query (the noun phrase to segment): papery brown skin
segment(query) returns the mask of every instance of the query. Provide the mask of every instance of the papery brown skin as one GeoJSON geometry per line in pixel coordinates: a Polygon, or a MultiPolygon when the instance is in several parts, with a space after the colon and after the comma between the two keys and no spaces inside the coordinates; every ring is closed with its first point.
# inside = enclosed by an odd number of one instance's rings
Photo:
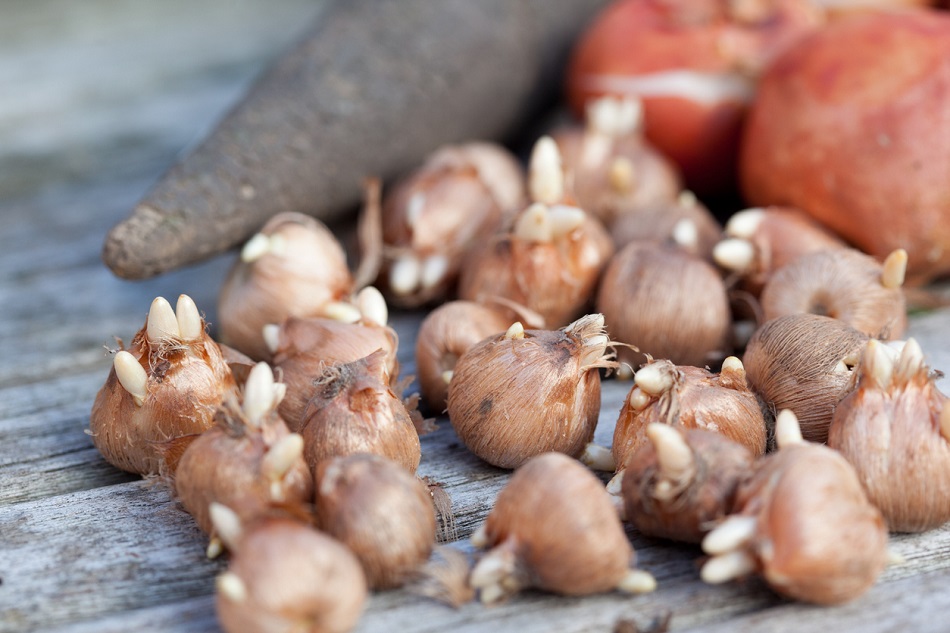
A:
{"type": "Polygon", "coordinates": [[[675,200],[682,187],[678,170],[670,161],[644,140],[639,130],[608,140],[610,150],[593,163],[585,154],[590,151],[588,146],[606,139],[596,138],[581,125],[556,130],[552,135],[559,148],[570,189],[579,206],[602,222],[609,230],[620,217],[635,213],[642,208],[660,205],[675,200]],[[612,183],[610,175],[612,163],[619,158],[630,162],[634,176],[628,187],[618,187],[612,183]]]}
{"type": "Polygon", "coordinates": [[[596,307],[604,316],[612,340],[636,346],[639,351],[618,347],[618,358],[636,367],[644,361],[644,354],[671,360],[678,365],[703,365],[726,356],[731,348],[731,316],[725,286],[719,273],[711,264],[674,248],[643,242],[629,244],[614,256],[604,273],[597,296],[596,307]]]}
{"type": "Polygon", "coordinates": [[[766,580],[775,591],[795,599],[821,604],[838,604],[856,598],[870,588],[885,566],[887,558],[887,531],[881,514],[868,500],[852,468],[840,454],[824,446],[807,443],[784,447],[760,461],[752,477],[738,489],[737,504],[740,514],[755,517],[759,522],[750,547],[766,580]]]}
{"type": "Polygon", "coordinates": [[[870,499],[882,512],[890,530],[898,532],[921,532],[935,528],[950,520],[950,445],[940,431],[940,415],[947,403],[947,397],[936,388],[933,377],[924,365],[908,382],[893,384],[884,389],[859,382],[858,387],[840,402],[835,410],[828,437],[828,445],[841,453],[854,467],[870,499]]]}
{"type": "Polygon", "coordinates": [[[632,242],[646,241],[679,248],[706,261],[712,261],[712,251],[722,236],[722,227],[706,206],[689,196],[675,198],[640,207],[636,212],[624,214],[613,223],[610,232],[618,251],[632,242]],[[674,228],[683,220],[692,222],[696,228],[697,238],[696,243],[691,245],[679,243],[674,239],[674,228]]]}
{"type": "Polygon", "coordinates": [[[345,323],[320,317],[302,319],[290,318],[280,328],[278,349],[273,356],[274,368],[280,370],[283,382],[287,385],[287,393],[277,409],[291,431],[299,432],[304,426],[303,416],[314,391],[313,380],[319,377],[328,366],[338,362],[347,363],[357,361],[382,348],[386,354],[385,366],[393,385],[397,384],[399,370],[396,352],[398,345],[398,336],[391,328],[371,323],[345,323]]]}
{"type": "Polygon", "coordinates": [[[538,242],[522,239],[514,234],[499,235],[481,244],[470,252],[462,269],[459,282],[459,299],[481,302],[491,297],[501,297],[539,313],[548,327],[559,327],[567,324],[584,313],[595,291],[600,275],[614,251],[611,239],[599,221],[587,214],[583,224],[566,235],[549,242],[538,242]]]}
{"type": "Polygon", "coordinates": [[[950,160],[945,149],[950,143],[950,122],[941,108],[950,85],[950,15],[934,10],[878,11],[832,23],[781,55],[762,77],[759,93],[748,119],[740,158],[742,187],[746,198],[755,205],[781,204],[797,206],[861,250],[881,259],[899,247],[909,252],[907,283],[920,284],[950,271],[950,224],[947,220],[950,160]]]}
{"type": "MultiPolygon", "coordinates": [[[[655,422],[667,424],[684,429],[703,429],[716,432],[742,445],[755,457],[765,454],[767,433],[765,419],[758,399],[746,382],[744,374],[730,370],[717,374],[693,366],[675,366],[675,387],[660,396],[651,396],[645,408],[638,411],[631,406],[629,395],[624,401],[614,432],[612,450],[618,470],[624,468],[633,455],[649,442],[646,433],[647,425],[655,422]]],[[[668,365],[670,361],[655,361],[668,365]]]]}
{"type": "Polygon", "coordinates": [[[447,403],[448,385],[443,378],[444,372],[454,370],[457,361],[465,351],[490,335],[506,331],[516,319],[509,310],[497,306],[459,300],[446,303],[430,312],[421,322],[416,340],[416,368],[423,397],[430,410],[438,412],[444,411],[447,403]]]}
{"type": "Polygon", "coordinates": [[[614,590],[635,563],[635,554],[603,485],[590,471],[574,459],[558,453],[546,453],[533,458],[517,470],[499,494],[484,524],[486,548],[507,550],[514,556],[521,581],[529,586],[565,595],[586,595],[614,590]]]}
{"type": "Polygon", "coordinates": [[[416,307],[444,299],[453,290],[465,254],[478,241],[486,239],[501,229],[526,199],[524,171],[513,155],[501,146],[491,143],[474,142],[440,148],[413,174],[398,184],[385,201],[383,209],[383,235],[386,257],[380,281],[389,303],[403,307],[416,307]],[[429,287],[421,285],[408,294],[395,292],[387,284],[392,263],[405,255],[420,260],[435,256],[446,257],[446,273],[439,282],[429,287]],[[409,211],[416,203],[422,206],[412,211],[417,215],[410,223],[409,211]]]}
{"type": "Polygon", "coordinates": [[[475,454],[490,464],[503,468],[516,468],[532,457],[552,450],[576,457],[593,438],[600,410],[600,377],[598,367],[612,365],[596,362],[590,366],[582,366],[583,338],[560,330],[525,330],[524,338],[506,338],[505,333],[491,336],[471,348],[459,358],[448,392],[448,412],[451,423],[462,442],[475,454]]]}
{"type": "Polygon", "coordinates": [[[807,441],[822,443],[827,441],[829,427],[835,407],[854,388],[852,371],[840,371],[840,362],[853,367],[869,338],[841,321],[829,317],[810,314],[787,315],[763,324],[751,337],[742,359],[750,386],[762,399],[772,412],[790,408],[798,418],[803,436],[807,441]]]}
{"type": "Polygon", "coordinates": [[[234,547],[228,570],[243,581],[247,594],[243,601],[234,601],[219,591],[216,598],[216,610],[220,624],[227,633],[284,633],[290,629],[311,633],[344,633],[353,629],[362,613],[367,596],[366,580],[359,562],[351,552],[336,540],[298,522],[285,519],[268,519],[251,526],[234,547]]]}
{"type": "Polygon", "coordinates": [[[148,375],[147,394],[142,406],[136,405],[133,398],[120,384],[113,367],[95,399],[90,416],[90,432],[95,446],[109,463],[122,470],[143,475],[160,474],[164,469],[164,459],[157,447],[164,442],[186,435],[202,433],[214,425],[213,414],[226,395],[237,390],[234,378],[217,345],[206,332],[202,320],[202,336],[194,341],[162,340],[150,346],[145,326],[136,334],[127,350],[137,359],[148,375]]]}
{"type": "Polygon", "coordinates": [[[406,471],[404,467],[377,455],[356,454],[324,461],[316,478],[315,514],[318,528],[346,545],[359,559],[371,589],[387,589],[402,586],[412,579],[428,559],[435,545],[437,524],[432,499],[426,484],[406,471]]]}
{"type": "Polygon", "coordinates": [[[329,366],[316,378],[309,403],[302,418],[303,423],[304,455],[313,472],[317,472],[321,462],[334,457],[362,453],[371,453],[388,457],[411,473],[415,473],[421,458],[421,447],[415,425],[403,402],[391,391],[389,377],[385,368],[386,354],[381,350],[351,363],[340,363],[329,366]]]}
{"type": "Polygon", "coordinates": [[[258,233],[280,236],[286,252],[279,255],[268,253],[249,263],[238,259],[233,265],[220,290],[218,304],[218,324],[221,340],[257,360],[269,359],[273,356],[262,338],[262,327],[271,323],[281,324],[289,317],[317,316],[327,303],[343,299],[353,291],[353,281],[343,248],[327,227],[312,217],[297,213],[282,213],[273,217],[258,233]]]}
{"type": "Polygon", "coordinates": [[[657,483],[663,479],[654,444],[648,440],[627,460],[622,482],[622,492],[626,517],[642,534],[684,542],[699,543],[706,534],[732,512],[738,485],[751,475],[754,455],[744,446],[719,433],[699,428],[685,428],[678,428],[692,452],[695,470],[691,476],[677,483],[675,496],[666,500],[655,493],[657,483]]]}
{"type": "Polygon", "coordinates": [[[275,498],[270,479],[261,472],[262,460],[272,445],[291,434],[283,421],[274,411],[262,419],[260,429],[248,424],[237,402],[231,400],[225,402],[215,415],[218,424],[193,440],[182,455],[174,475],[174,488],[178,499],[186,511],[193,516],[200,529],[209,534],[213,529],[208,507],[213,501],[233,509],[243,521],[248,522],[266,514],[272,504],[304,506],[313,499],[313,479],[309,468],[301,455],[277,483],[279,493],[275,498]]]}
{"type": "Polygon", "coordinates": [[[902,287],[886,288],[881,284],[882,265],[873,258],[854,249],[841,248],[805,254],[772,274],[762,291],[760,301],[766,321],[797,312],[808,312],[839,319],[870,336],[892,339],[900,338],[906,329],[907,319],[906,303],[902,287]]]}
{"type": "Polygon", "coordinates": [[[634,81],[673,71],[692,71],[699,92],[703,83],[711,80],[726,84],[718,97],[702,99],[654,89],[643,89],[644,127],[647,139],[679,165],[690,188],[706,196],[733,190],[740,133],[745,113],[754,92],[754,78],[776,54],[822,23],[821,13],[809,3],[799,0],[759,2],[755,7],[765,9],[761,19],[743,19],[723,0],[677,2],[657,0],[625,0],[609,4],[593,21],[574,48],[567,72],[567,97],[574,112],[581,113],[589,100],[605,94],[638,94],[634,81]]]}
{"type": "Polygon", "coordinates": [[[754,234],[747,239],[753,246],[755,255],[751,268],[741,273],[743,288],[757,296],[760,294],[765,284],[775,272],[803,255],[817,251],[841,248],[846,248],[846,244],[798,208],[773,206],[763,209],[763,216],[754,234]]]}

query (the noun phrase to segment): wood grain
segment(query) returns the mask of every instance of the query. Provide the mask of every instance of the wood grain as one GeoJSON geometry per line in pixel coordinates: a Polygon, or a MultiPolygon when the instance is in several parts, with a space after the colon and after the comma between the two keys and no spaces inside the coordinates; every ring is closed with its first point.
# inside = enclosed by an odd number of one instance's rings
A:
{"type": "MultiPolygon", "coordinates": [[[[177,633],[216,631],[212,581],[226,563],[205,559],[205,539],[162,484],[121,473],[104,462],[84,432],[94,396],[108,373],[115,336],[129,340],[141,326],[152,297],[191,294],[214,327],[216,294],[233,254],[143,283],[115,279],[98,259],[102,237],[186,146],[208,128],[261,67],[315,15],[319,5],[303,0],[116,3],[105,0],[45,0],[6,6],[0,26],[0,84],[16,81],[17,88],[0,99],[0,622],[0,633],[27,631],[169,631],[177,633]]],[[[358,628],[360,632],[609,631],[624,618],[643,626],[669,611],[674,631],[840,630],[845,631],[941,631],[950,605],[950,525],[922,535],[895,535],[891,547],[907,561],[888,568],[875,587],[854,603],[827,609],[782,600],[757,581],[710,587],[698,581],[698,549],[630,534],[642,567],[656,575],[660,586],[655,594],[633,597],[615,594],[571,600],[530,591],[492,609],[470,603],[457,611],[401,590],[373,595],[358,628]]],[[[452,499],[459,539],[450,545],[469,552],[468,536],[482,522],[509,473],[487,466],[468,452],[443,418],[440,430],[424,437],[420,473],[441,482],[452,499]]],[[[935,368],[950,369],[949,310],[914,315],[910,326],[935,368]]],[[[605,382],[598,442],[609,445],[613,423],[630,383],[605,382]]],[[[405,373],[410,374],[418,313],[393,314],[401,340],[399,355],[405,373]]]]}

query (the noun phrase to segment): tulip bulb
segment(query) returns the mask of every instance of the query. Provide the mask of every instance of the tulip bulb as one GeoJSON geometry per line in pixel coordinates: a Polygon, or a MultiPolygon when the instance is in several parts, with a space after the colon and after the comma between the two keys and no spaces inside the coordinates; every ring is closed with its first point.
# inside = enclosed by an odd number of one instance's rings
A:
{"type": "Polygon", "coordinates": [[[632,242],[644,241],[677,248],[706,261],[711,261],[714,247],[720,240],[722,229],[713,214],[690,191],[682,191],[675,197],[640,206],[637,210],[617,218],[610,228],[610,232],[618,251],[632,242]]]}
{"type": "Polygon", "coordinates": [[[804,255],[812,252],[847,247],[842,241],[803,212],[793,207],[747,208],[734,214],[727,222],[724,230],[726,237],[713,248],[713,257],[719,266],[740,276],[745,289],[758,296],[765,284],[775,272],[804,255]]]}
{"type": "Polygon", "coordinates": [[[328,364],[339,362],[346,363],[353,362],[365,357],[380,349],[385,352],[384,364],[393,385],[397,384],[399,370],[396,355],[398,340],[395,331],[383,324],[365,319],[352,323],[325,318],[290,318],[280,326],[273,325],[265,326],[265,334],[273,351],[274,365],[281,373],[287,388],[287,394],[279,406],[279,413],[292,431],[299,432],[303,427],[303,416],[313,392],[313,379],[322,374],[328,364]]]}
{"type": "Polygon", "coordinates": [[[600,368],[615,368],[610,341],[604,333],[602,315],[586,315],[562,330],[526,330],[518,324],[504,333],[489,337],[468,350],[458,359],[448,393],[448,411],[450,420],[459,437],[471,451],[489,463],[504,468],[515,468],[536,455],[553,450],[577,457],[592,439],[600,409],[600,368]]]}
{"type": "Polygon", "coordinates": [[[738,359],[731,357],[723,363],[723,369],[718,375],[697,367],[673,365],[669,360],[654,361],[642,367],[635,375],[635,385],[624,402],[615,428],[612,448],[618,471],[616,478],[619,483],[627,466],[636,463],[635,455],[650,443],[649,432],[660,433],[653,424],[662,424],[683,430],[702,429],[718,433],[742,446],[754,457],[763,455],[766,445],[766,425],[758,399],[747,384],[745,371],[738,359]]]}
{"type": "Polygon", "coordinates": [[[397,185],[385,202],[383,210],[383,232],[385,260],[381,278],[392,304],[404,307],[414,307],[444,298],[453,287],[466,252],[476,243],[500,229],[526,198],[523,171],[514,156],[500,146],[490,143],[474,142],[440,148],[417,171],[397,185]]]}
{"type": "Polygon", "coordinates": [[[857,369],[857,388],[840,402],[834,413],[828,438],[829,446],[839,451],[854,467],[871,500],[883,513],[890,530],[902,532],[920,532],[934,528],[950,520],[950,409],[946,396],[935,387],[936,375],[927,368],[921,349],[914,339],[909,339],[896,359],[880,341],[872,340],[867,343],[857,369]]]}
{"type": "Polygon", "coordinates": [[[747,448],[719,433],[699,428],[693,429],[654,422],[645,429],[648,439],[628,461],[622,480],[622,492],[626,518],[643,534],[680,541],[699,543],[710,530],[732,512],[738,486],[752,471],[753,455],[747,448]]]}
{"type": "Polygon", "coordinates": [[[311,389],[312,396],[302,418],[305,457],[313,472],[317,471],[322,462],[333,457],[362,453],[372,453],[390,458],[411,473],[415,472],[421,457],[421,449],[418,434],[412,418],[404,403],[391,390],[391,381],[386,368],[387,353],[382,350],[350,363],[337,363],[329,366],[316,376],[311,389]]]}
{"type": "Polygon", "coordinates": [[[471,571],[469,583],[478,590],[480,601],[487,603],[496,602],[529,587],[566,595],[586,595],[619,589],[628,592],[648,592],[656,588],[652,576],[634,568],[635,555],[600,481],[577,461],[559,453],[545,453],[532,458],[517,470],[502,490],[478,535],[478,546],[488,550],[471,571]]]}
{"type": "Polygon", "coordinates": [[[805,439],[812,442],[826,443],[833,413],[837,405],[853,388],[853,369],[869,337],[843,322],[826,316],[810,314],[793,314],[767,322],[754,333],[747,346],[743,360],[750,386],[762,399],[770,410],[790,409],[797,416],[805,439]]]}
{"type": "Polygon", "coordinates": [[[465,300],[483,302],[493,297],[500,297],[521,305],[539,314],[549,326],[563,325],[582,314],[593,293],[602,270],[613,252],[611,239],[601,224],[578,207],[572,206],[565,196],[558,149],[551,138],[545,137],[537,142],[533,155],[530,190],[536,202],[516,216],[512,232],[497,235],[470,252],[459,278],[459,297],[465,300]]]}
{"type": "Polygon", "coordinates": [[[902,250],[895,251],[881,264],[871,257],[853,249],[839,248],[805,254],[774,273],[764,287],[760,298],[765,320],[770,320],[789,314],[804,312],[829,316],[843,321],[867,335],[889,339],[900,338],[906,327],[906,303],[902,288],[908,255],[902,250]]]}
{"type": "Polygon", "coordinates": [[[413,578],[428,559],[435,545],[436,533],[436,519],[432,501],[427,485],[406,471],[402,466],[378,455],[354,454],[324,461],[316,478],[315,511],[319,528],[348,547],[361,562],[370,589],[385,589],[401,586],[413,578]]]}
{"type": "Polygon", "coordinates": [[[320,316],[327,304],[344,300],[353,290],[353,282],[342,246],[326,226],[312,217],[296,213],[283,213],[275,216],[243,246],[240,257],[233,265],[220,291],[218,307],[220,333],[223,341],[256,359],[270,359],[271,353],[262,337],[262,328],[269,323],[282,323],[289,317],[320,316]]]}
{"type": "Polygon", "coordinates": [[[779,450],[760,461],[748,481],[741,485],[737,494],[736,512],[707,534],[702,543],[703,550],[710,556],[700,572],[704,581],[715,584],[753,573],[760,573],[775,591],[795,599],[822,604],[836,604],[855,599],[871,587],[887,562],[887,531],[881,514],[869,501],[851,465],[836,451],[821,445],[802,441],[800,432],[785,427],[798,425],[794,415],[784,410],[778,417],[778,438],[792,438],[779,444],[779,450]]]}
{"type": "Polygon", "coordinates": [[[620,218],[638,212],[641,208],[659,205],[675,199],[681,187],[680,178],[676,167],[645,140],[640,129],[642,106],[638,99],[619,99],[605,97],[588,103],[586,126],[565,127],[552,134],[560,152],[572,195],[579,205],[609,228],[620,218]]]}
{"type": "Polygon", "coordinates": [[[284,392],[283,385],[274,382],[272,371],[265,363],[258,363],[251,372],[244,387],[241,402],[234,397],[225,400],[215,415],[217,425],[191,440],[180,459],[174,477],[176,495],[184,508],[194,517],[199,527],[206,532],[213,530],[208,506],[214,501],[233,509],[241,519],[248,521],[266,514],[273,504],[301,506],[310,502],[313,495],[312,475],[303,457],[303,439],[299,434],[291,434],[277,412],[277,406],[284,392]]]}
{"type": "Polygon", "coordinates": [[[238,387],[219,347],[205,331],[205,324],[190,296],[180,295],[176,310],[161,296],[153,301],[145,324],[135,335],[128,349],[118,351],[115,355],[112,370],[96,397],[90,416],[90,433],[97,448],[107,461],[120,469],[145,475],[164,472],[165,461],[159,445],[175,438],[203,432],[214,425],[213,415],[220,402],[238,387]]]}
{"type": "MultiPolygon", "coordinates": [[[[227,571],[217,577],[216,609],[220,625],[226,633],[273,633],[298,629],[316,633],[344,633],[353,629],[362,613],[367,596],[366,580],[358,560],[347,548],[334,539],[299,522],[287,519],[265,519],[237,527],[228,545],[233,553],[227,571]]],[[[219,533],[229,532],[218,528],[219,533]]]]}
{"type": "Polygon", "coordinates": [[[635,346],[636,350],[620,347],[618,353],[619,359],[635,367],[644,362],[644,354],[667,359],[679,364],[701,366],[726,356],[730,347],[731,317],[725,286],[719,273],[710,264],[679,249],[643,242],[635,242],[627,245],[612,259],[605,272],[596,299],[597,309],[603,313],[612,339],[635,346]]]}
{"type": "Polygon", "coordinates": [[[490,301],[483,304],[460,300],[446,303],[433,310],[422,321],[416,339],[416,367],[423,397],[430,410],[441,413],[446,407],[448,387],[454,374],[455,365],[462,354],[477,343],[490,335],[506,331],[516,318],[530,320],[532,327],[543,327],[543,320],[538,316],[507,302],[490,301]]]}

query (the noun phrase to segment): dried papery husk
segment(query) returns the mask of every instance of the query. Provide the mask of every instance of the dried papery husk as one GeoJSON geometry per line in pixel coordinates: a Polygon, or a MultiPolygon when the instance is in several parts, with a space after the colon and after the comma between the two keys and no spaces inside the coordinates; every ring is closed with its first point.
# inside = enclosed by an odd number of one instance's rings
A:
{"type": "Polygon", "coordinates": [[[717,264],[730,271],[739,275],[743,289],[757,296],[774,272],[808,253],[847,247],[844,242],[799,209],[792,207],[770,207],[745,209],[736,213],[727,221],[724,231],[726,237],[716,247],[713,254],[717,264]]]}
{"type": "Polygon", "coordinates": [[[612,340],[635,346],[639,351],[618,347],[618,359],[637,368],[645,359],[644,354],[671,360],[675,364],[700,366],[725,357],[730,351],[731,315],[725,286],[719,273],[711,264],[678,249],[644,242],[635,242],[626,246],[614,256],[604,273],[597,296],[596,308],[603,313],[612,340]]]}
{"type": "Polygon", "coordinates": [[[737,496],[737,511],[706,536],[703,542],[703,550],[712,556],[702,568],[702,577],[706,582],[719,583],[754,572],[761,574],[774,590],[791,598],[821,604],[836,604],[855,599],[871,587],[887,562],[887,530],[881,513],[869,501],[851,465],[836,451],[818,444],[800,442],[786,445],[759,461],[750,479],[740,486],[737,496]]]}
{"type": "Polygon", "coordinates": [[[468,578],[472,566],[469,555],[464,552],[447,545],[441,545],[436,547],[431,558],[422,568],[417,577],[408,588],[411,594],[431,599],[456,609],[476,598],[476,591],[469,585],[468,578]]]}
{"type": "Polygon", "coordinates": [[[458,358],[472,346],[493,334],[504,332],[515,320],[529,321],[532,327],[543,327],[543,320],[537,315],[531,316],[528,311],[500,302],[477,303],[470,301],[458,300],[443,304],[429,313],[421,322],[416,340],[416,369],[423,397],[430,410],[441,413],[445,409],[449,384],[458,358]]]}
{"type": "Polygon", "coordinates": [[[387,589],[401,586],[412,580],[428,559],[435,545],[437,525],[433,504],[426,484],[406,471],[404,467],[378,455],[356,454],[324,461],[316,478],[315,512],[318,528],[346,545],[359,559],[371,589],[387,589]]]}
{"type": "Polygon", "coordinates": [[[935,528],[950,520],[950,409],[946,396],[935,387],[936,375],[927,368],[919,346],[910,338],[895,362],[879,341],[869,341],[857,369],[858,387],[842,400],[835,410],[828,438],[829,446],[841,452],[855,469],[871,501],[882,511],[891,531],[919,532],[935,528]]]}
{"type": "Polygon", "coordinates": [[[292,431],[299,432],[303,427],[303,416],[314,390],[312,382],[322,374],[328,365],[339,362],[347,363],[356,361],[367,356],[380,349],[385,351],[385,366],[393,386],[398,383],[399,366],[396,356],[398,337],[395,331],[389,327],[372,322],[345,323],[331,319],[317,318],[290,318],[274,332],[274,341],[273,365],[280,371],[281,379],[287,386],[287,393],[279,406],[279,413],[292,431]]]}
{"type": "Polygon", "coordinates": [[[262,335],[262,328],[269,323],[282,323],[289,317],[320,316],[326,304],[343,300],[353,291],[353,281],[342,246],[326,226],[312,217],[297,213],[282,213],[273,217],[244,247],[240,256],[231,269],[221,288],[218,302],[219,328],[221,340],[257,360],[272,358],[262,335]]]}
{"type": "MultiPolygon", "coordinates": [[[[871,336],[889,339],[900,338],[906,329],[907,313],[903,290],[904,268],[900,268],[896,279],[889,280],[887,275],[889,269],[870,256],[853,249],[841,248],[805,254],[772,274],[762,291],[760,298],[765,320],[770,320],[789,314],[807,312],[836,318],[871,336]]],[[[903,253],[903,266],[906,267],[906,253],[903,253]]]]}
{"type": "Polygon", "coordinates": [[[743,446],[754,456],[763,455],[766,447],[766,424],[759,400],[747,384],[745,371],[738,359],[731,356],[718,374],[697,367],[676,365],[666,360],[653,361],[640,369],[635,377],[635,384],[624,401],[614,432],[612,450],[619,473],[639,450],[649,443],[647,430],[651,423],[660,423],[686,429],[703,429],[718,433],[743,446]]]}
{"type": "Polygon", "coordinates": [[[526,199],[523,170],[513,155],[501,146],[483,141],[439,148],[416,172],[400,183],[386,199],[383,210],[383,232],[385,260],[380,281],[391,303],[403,307],[414,307],[443,299],[453,290],[464,255],[476,241],[484,240],[502,228],[526,199]]]}
{"type": "Polygon", "coordinates": [[[415,472],[421,457],[419,437],[411,416],[404,403],[392,392],[386,367],[387,353],[380,350],[351,363],[339,363],[328,366],[313,380],[312,395],[302,418],[303,426],[301,431],[305,444],[305,457],[313,472],[317,472],[321,462],[334,457],[362,453],[370,453],[388,457],[411,473],[415,472]]]}
{"type": "Polygon", "coordinates": [[[635,99],[623,100],[606,97],[588,103],[586,125],[574,125],[556,130],[552,135],[561,152],[569,190],[580,207],[584,209],[610,228],[617,219],[631,213],[636,214],[641,208],[656,206],[674,200],[681,189],[681,179],[674,164],[645,140],[641,131],[642,105],[635,99]]]}
{"type": "Polygon", "coordinates": [[[356,557],[338,541],[299,522],[286,519],[267,519],[248,525],[231,545],[232,555],[227,571],[217,578],[216,610],[220,624],[226,633],[282,633],[293,629],[310,633],[344,633],[353,629],[362,613],[367,597],[367,587],[363,571],[356,557]]]}
{"type": "Polygon", "coordinates": [[[262,363],[253,370],[240,401],[234,396],[227,398],[215,414],[216,426],[193,439],[179,460],[173,481],[177,498],[203,531],[210,533],[213,527],[208,509],[212,501],[231,507],[245,522],[266,514],[274,504],[294,506],[309,504],[313,496],[313,478],[303,456],[303,440],[299,435],[291,434],[275,409],[283,392],[283,386],[275,383],[268,367],[262,363]]]}
{"type": "MultiPolygon", "coordinates": [[[[581,315],[590,303],[601,273],[614,251],[611,239],[599,221],[575,207],[556,206],[540,208],[535,205],[522,212],[521,219],[531,214],[576,215],[580,222],[575,228],[541,238],[530,237],[527,230],[498,235],[480,244],[469,253],[460,275],[458,295],[461,299],[483,303],[491,297],[500,297],[524,306],[540,315],[549,328],[562,326],[581,315]]],[[[522,227],[530,223],[523,220],[522,227]]]]}
{"type": "Polygon", "coordinates": [[[754,456],[746,447],[717,432],[696,428],[660,425],[647,430],[650,440],[628,459],[622,482],[622,491],[626,518],[643,534],[680,541],[697,543],[727,515],[732,512],[738,485],[751,474],[754,456]]]}
{"type": "Polygon", "coordinates": [[[629,213],[617,218],[610,228],[610,233],[618,250],[633,242],[643,241],[672,246],[681,249],[706,261],[712,261],[713,249],[721,238],[722,228],[710,211],[691,192],[683,191],[676,197],[641,206],[633,213],[629,213]]]}
{"type": "Polygon", "coordinates": [[[745,350],[743,361],[750,386],[762,399],[770,411],[789,409],[798,417],[804,438],[809,441],[822,443],[827,441],[829,427],[835,407],[854,388],[852,371],[869,337],[841,321],[828,317],[810,314],[793,314],[767,322],[754,333],[745,350]]]}
{"type": "Polygon", "coordinates": [[[470,584],[478,590],[481,602],[496,602],[529,587],[571,596],[586,595],[619,589],[632,592],[652,591],[656,585],[651,576],[634,568],[635,554],[601,482],[579,462],[560,453],[548,453],[534,457],[517,470],[500,493],[483,526],[473,536],[473,545],[489,550],[477,563],[470,576],[470,584]]]}
{"type": "Polygon", "coordinates": [[[573,456],[579,456],[593,437],[600,410],[600,368],[616,367],[608,338],[604,333],[602,314],[585,316],[561,330],[524,330],[518,322],[505,333],[489,337],[468,350],[459,359],[449,386],[448,412],[451,423],[462,441],[472,452],[491,464],[504,468],[516,468],[532,457],[554,450],[573,456]]]}
{"type": "Polygon", "coordinates": [[[161,296],[153,301],[146,324],[137,332],[128,348],[118,351],[105,383],[96,396],[90,415],[90,434],[97,449],[109,463],[123,470],[144,475],[162,473],[164,461],[159,445],[175,438],[203,432],[214,425],[214,412],[225,397],[237,389],[234,378],[216,342],[210,337],[193,301],[185,295],[180,295],[176,312],[161,296]]]}

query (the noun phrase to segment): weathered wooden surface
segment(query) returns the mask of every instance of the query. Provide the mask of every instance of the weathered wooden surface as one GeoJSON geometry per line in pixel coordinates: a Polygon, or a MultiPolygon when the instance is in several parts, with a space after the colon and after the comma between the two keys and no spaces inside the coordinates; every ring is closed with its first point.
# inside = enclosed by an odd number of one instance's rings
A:
{"type": "MultiPolygon", "coordinates": [[[[108,373],[113,335],[129,339],[141,325],[152,297],[188,293],[214,323],[216,294],[231,257],[145,282],[133,283],[115,279],[98,260],[102,238],[184,147],[195,141],[232,102],[256,72],[317,13],[319,3],[285,0],[265,3],[210,0],[153,3],[47,0],[6,6],[0,26],[0,85],[7,87],[0,102],[0,518],[0,632],[36,630],[205,632],[217,630],[213,607],[213,579],[225,563],[204,558],[205,539],[160,482],[150,482],[116,471],[101,459],[84,432],[93,398],[108,373]]],[[[643,596],[608,595],[566,600],[532,591],[494,609],[472,604],[456,611],[398,590],[372,596],[359,631],[609,631],[622,618],[645,624],[670,611],[672,630],[751,631],[767,630],[942,631],[950,604],[950,526],[926,534],[895,536],[892,546],[907,562],[889,568],[870,592],[852,604],[826,609],[781,600],[757,582],[709,588],[697,580],[697,549],[648,539],[630,532],[642,567],[657,575],[659,591],[643,596]]],[[[421,473],[442,481],[453,500],[459,539],[451,546],[468,549],[466,538],[485,516],[508,473],[486,466],[463,449],[445,421],[438,432],[424,437],[421,473]]],[[[950,317],[946,311],[914,316],[910,327],[936,368],[950,369],[950,345],[944,336],[950,317]]],[[[607,383],[598,440],[609,443],[614,418],[629,385],[607,383]]],[[[395,315],[401,335],[401,361],[410,373],[416,314],[395,315]]]]}

